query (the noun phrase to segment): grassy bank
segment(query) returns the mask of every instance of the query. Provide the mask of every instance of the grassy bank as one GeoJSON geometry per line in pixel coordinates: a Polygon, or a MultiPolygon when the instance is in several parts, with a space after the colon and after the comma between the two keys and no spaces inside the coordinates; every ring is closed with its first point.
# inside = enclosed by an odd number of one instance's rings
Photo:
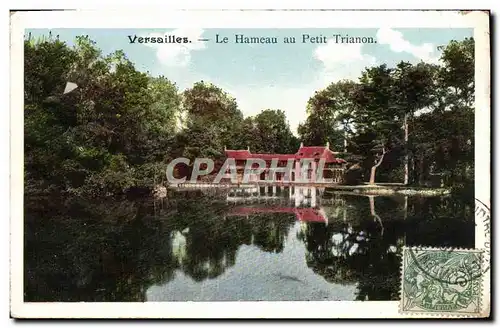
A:
{"type": "Polygon", "coordinates": [[[339,191],[356,194],[367,195],[393,195],[424,196],[432,197],[433,196],[438,196],[447,195],[451,193],[451,189],[447,188],[439,188],[417,187],[412,187],[401,185],[366,185],[342,186],[329,186],[327,192],[334,192],[339,191]]]}

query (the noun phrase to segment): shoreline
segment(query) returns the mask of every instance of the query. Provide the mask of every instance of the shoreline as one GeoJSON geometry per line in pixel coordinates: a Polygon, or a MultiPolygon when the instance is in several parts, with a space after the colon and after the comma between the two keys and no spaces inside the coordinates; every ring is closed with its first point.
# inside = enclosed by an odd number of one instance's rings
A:
{"type": "Polygon", "coordinates": [[[168,185],[167,188],[177,190],[222,189],[232,189],[236,188],[241,189],[245,189],[274,186],[279,187],[292,187],[313,188],[325,188],[325,193],[330,194],[335,193],[339,193],[357,195],[380,196],[391,195],[420,196],[426,196],[430,197],[435,196],[443,196],[451,194],[451,188],[414,187],[402,185],[403,184],[388,184],[370,185],[366,184],[360,185],[347,185],[317,184],[302,184],[298,183],[294,184],[282,184],[280,185],[268,183],[250,184],[215,184],[207,183],[203,184],[193,183],[186,183],[179,185],[168,185]]]}

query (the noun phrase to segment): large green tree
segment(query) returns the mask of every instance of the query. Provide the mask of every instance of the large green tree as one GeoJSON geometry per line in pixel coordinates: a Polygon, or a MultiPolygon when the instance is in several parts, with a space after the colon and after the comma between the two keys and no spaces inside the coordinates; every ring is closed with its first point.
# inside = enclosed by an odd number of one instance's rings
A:
{"type": "Polygon", "coordinates": [[[147,187],[154,181],[144,181],[144,165],[150,167],[156,163],[160,166],[165,157],[166,149],[175,132],[175,123],[172,118],[179,110],[180,99],[174,85],[164,78],[154,79],[136,69],[121,50],[104,57],[93,41],[86,37],[78,37],[73,47],[50,36],[42,39],[28,38],[25,43],[25,162],[27,189],[36,192],[54,189],[73,192],[108,193],[122,192],[133,187],[147,187]],[[70,92],[63,92],[68,82],[78,87],[70,92]]]}
{"type": "Polygon", "coordinates": [[[356,92],[358,85],[352,81],[344,80],[329,85],[324,89],[318,91],[308,100],[307,111],[308,116],[305,122],[300,125],[298,131],[301,138],[306,144],[313,145],[323,145],[328,141],[333,149],[346,151],[348,140],[351,137],[354,117],[356,110],[356,105],[353,101],[353,96],[356,92]]]}
{"type": "Polygon", "coordinates": [[[186,157],[193,159],[200,156],[207,157],[221,156],[225,146],[230,149],[236,144],[237,140],[235,134],[241,130],[240,126],[243,120],[243,114],[238,108],[236,100],[222,89],[212,84],[201,81],[194,84],[194,86],[183,93],[183,108],[187,115],[185,128],[180,139],[186,157]]]}
{"type": "Polygon", "coordinates": [[[394,105],[396,108],[397,119],[402,120],[402,124],[404,132],[404,153],[405,157],[404,164],[404,184],[408,184],[409,180],[409,154],[410,150],[409,143],[409,127],[417,111],[427,108],[433,101],[434,82],[436,66],[427,64],[422,62],[416,65],[413,65],[407,62],[400,62],[396,67],[393,73],[394,93],[394,105]]]}
{"type": "Polygon", "coordinates": [[[414,148],[415,156],[415,182],[425,184],[434,180],[441,185],[455,186],[459,187],[472,186],[474,177],[474,39],[467,38],[461,41],[452,41],[446,45],[439,47],[442,52],[441,60],[442,64],[436,71],[432,102],[429,107],[430,111],[426,112],[415,119],[414,148]]]}
{"type": "Polygon", "coordinates": [[[282,110],[265,109],[254,117],[252,117],[253,128],[249,130],[251,133],[245,136],[245,140],[252,141],[248,143],[252,151],[263,153],[295,153],[298,148],[298,141],[291,131],[287,120],[285,114],[282,110]]]}
{"type": "MultiPolygon", "coordinates": [[[[369,68],[362,72],[359,82],[359,87],[354,96],[354,100],[358,108],[355,120],[357,135],[371,136],[371,142],[363,142],[363,147],[360,145],[352,145],[360,151],[363,158],[364,163],[371,163],[370,174],[369,180],[371,184],[375,183],[375,178],[377,169],[391,153],[392,159],[396,159],[395,154],[401,150],[402,138],[401,125],[398,119],[398,109],[395,105],[395,94],[393,74],[395,70],[384,64],[376,67],[369,68]]],[[[395,164],[394,161],[385,162],[395,164]]]]}

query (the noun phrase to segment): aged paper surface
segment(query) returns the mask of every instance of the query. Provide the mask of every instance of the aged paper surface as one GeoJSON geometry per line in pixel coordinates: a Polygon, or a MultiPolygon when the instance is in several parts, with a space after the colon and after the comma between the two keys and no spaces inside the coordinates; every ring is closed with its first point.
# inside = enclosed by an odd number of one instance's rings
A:
{"type": "Polygon", "coordinates": [[[190,11],[134,12],[120,11],[19,12],[11,14],[11,156],[12,198],[11,233],[11,314],[19,318],[432,318],[487,317],[490,311],[490,114],[489,13],[477,11],[190,11]]]}

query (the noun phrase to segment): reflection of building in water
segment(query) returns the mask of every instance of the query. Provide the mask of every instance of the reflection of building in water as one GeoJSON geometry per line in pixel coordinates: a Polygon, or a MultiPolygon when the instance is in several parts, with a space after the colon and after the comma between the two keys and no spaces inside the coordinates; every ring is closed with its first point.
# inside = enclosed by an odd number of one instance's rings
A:
{"type": "Polygon", "coordinates": [[[180,232],[181,231],[176,231],[172,233],[172,249],[174,257],[177,259],[181,262],[186,258],[186,237],[185,235],[189,232],[189,228],[186,228],[184,231],[180,232]]]}
{"type": "Polygon", "coordinates": [[[280,199],[289,202],[293,201],[296,207],[305,206],[316,207],[320,201],[324,193],[325,188],[294,186],[252,186],[243,186],[236,188],[232,188],[227,192],[226,200],[232,202],[256,202],[258,203],[270,199],[280,199]]]}
{"type": "Polygon", "coordinates": [[[306,222],[323,222],[328,223],[328,218],[325,212],[320,209],[312,208],[281,207],[275,206],[277,207],[236,207],[228,212],[227,216],[249,216],[257,214],[282,213],[287,213],[294,214],[299,221],[306,222]]]}
{"type": "Polygon", "coordinates": [[[248,216],[261,213],[287,213],[294,214],[299,221],[306,222],[325,222],[328,223],[330,213],[337,219],[339,218],[339,211],[343,211],[345,217],[345,210],[343,210],[345,203],[344,199],[340,198],[333,198],[326,200],[322,200],[325,188],[310,187],[292,186],[285,187],[283,186],[266,186],[262,187],[256,186],[247,186],[249,187],[232,188],[227,195],[227,201],[233,203],[240,203],[251,204],[254,206],[240,207],[233,208],[228,215],[248,216]],[[323,206],[327,203],[337,205],[330,208],[327,212],[323,206]]]}
{"type": "MultiPolygon", "coordinates": [[[[266,165],[265,169],[260,173],[249,173],[249,182],[269,181],[286,182],[305,182],[304,180],[314,182],[316,174],[320,161],[324,161],[324,166],[322,174],[324,178],[332,179],[337,183],[341,181],[346,165],[346,161],[336,157],[334,152],[330,150],[328,142],[325,146],[315,146],[309,147],[305,146],[301,143],[299,150],[294,154],[265,154],[251,153],[250,149],[244,150],[229,150],[225,149],[225,154],[227,158],[233,158],[235,161],[237,174],[239,182],[242,182],[245,168],[248,160],[261,160],[265,161],[266,165]],[[282,170],[276,172],[274,179],[271,175],[270,169],[273,161],[276,161],[277,165],[282,170]],[[290,160],[294,164],[284,172],[290,160]]],[[[255,162],[252,168],[259,168],[255,162]]]]}

